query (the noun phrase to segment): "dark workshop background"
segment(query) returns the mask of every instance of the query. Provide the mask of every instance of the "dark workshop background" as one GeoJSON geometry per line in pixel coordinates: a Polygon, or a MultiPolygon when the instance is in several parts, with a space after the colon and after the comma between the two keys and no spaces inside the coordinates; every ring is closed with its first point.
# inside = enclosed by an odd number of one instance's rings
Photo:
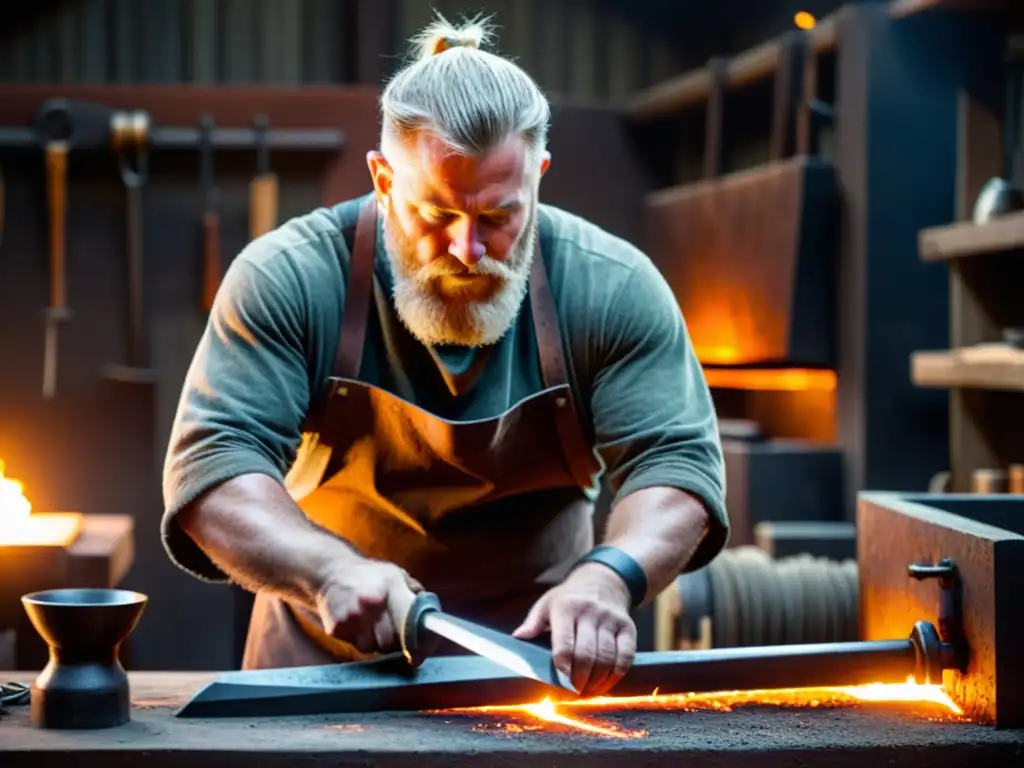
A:
{"type": "MultiPolygon", "coordinates": [[[[199,296],[201,190],[196,152],[155,154],[143,195],[147,315],[150,361],[159,374],[156,386],[125,385],[103,379],[102,365],[126,359],[125,193],[110,155],[72,155],[69,168],[67,293],[73,317],[61,330],[57,397],[50,402],[42,398],[43,312],[48,300],[47,221],[42,152],[0,147],[6,205],[0,268],[0,453],[12,475],[24,481],[35,509],[131,514],[136,522],[136,558],[126,586],[151,595],[149,611],[133,637],[132,665],[142,669],[221,669],[237,665],[241,637],[230,616],[235,602],[230,589],[201,584],[171,567],[159,542],[160,470],[180,384],[205,320],[199,296]]],[[[163,84],[252,87],[351,86],[351,98],[338,113],[346,143],[333,188],[339,200],[370,189],[362,156],[376,141],[375,89],[405,49],[404,41],[428,20],[430,4],[416,0],[376,0],[394,10],[394,23],[386,30],[393,59],[368,56],[359,44],[358,0],[71,0],[12,5],[0,13],[0,80],[4,84],[45,83],[59,97],[62,86],[163,84]]],[[[446,0],[431,5],[446,14],[478,11],[495,14],[502,51],[517,58],[549,93],[557,106],[551,146],[556,160],[544,190],[547,201],[567,207],[628,238],[639,238],[641,196],[654,185],[640,163],[609,167],[600,146],[617,145],[616,157],[632,156],[612,107],[643,87],[703,64],[711,54],[739,51],[790,28],[797,9],[823,15],[840,5],[836,1],[775,2],[740,0],[695,3],[663,0],[491,0],[469,4],[446,0]],[[587,196],[592,173],[604,173],[600,196],[587,196]]],[[[247,186],[255,167],[249,153],[234,152],[215,158],[222,195],[222,248],[229,259],[247,239],[247,186]]],[[[272,155],[271,164],[282,180],[280,220],[318,206],[326,158],[315,153],[272,155]]],[[[751,163],[765,154],[766,135],[746,151],[751,163]]]]}

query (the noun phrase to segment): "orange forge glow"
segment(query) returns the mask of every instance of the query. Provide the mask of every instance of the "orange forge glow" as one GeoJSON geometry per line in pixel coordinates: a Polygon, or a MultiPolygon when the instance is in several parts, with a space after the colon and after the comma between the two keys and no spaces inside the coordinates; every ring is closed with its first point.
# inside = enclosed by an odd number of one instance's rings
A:
{"type": "Polygon", "coordinates": [[[6,463],[0,459],[0,546],[32,546],[65,545],[73,540],[77,534],[80,526],[80,516],[72,513],[64,514],[33,514],[32,505],[25,494],[23,483],[6,475],[6,463]]]}
{"type": "Polygon", "coordinates": [[[797,392],[814,391],[835,392],[837,385],[836,372],[829,370],[805,369],[742,369],[704,368],[704,377],[710,388],[764,391],[778,391],[797,392]]]}
{"type": "Polygon", "coordinates": [[[904,684],[869,684],[857,686],[767,690],[733,691],[693,694],[660,694],[656,691],[649,696],[627,697],[598,697],[554,702],[548,699],[532,704],[454,709],[433,713],[466,715],[487,714],[498,718],[493,727],[508,733],[543,730],[551,730],[550,725],[610,738],[633,739],[647,737],[648,731],[627,729],[617,724],[569,714],[571,710],[610,713],[627,710],[646,711],[665,710],[688,711],[708,710],[729,711],[742,706],[806,707],[811,708],[848,706],[865,703],[896,703],[922,705],[959,717],[964,713],[940,685],[920,685],[911,678],[904,684]]]}
{"type": "Polygon", "coordinates": [[[32,513],[32,505],[24,493],[24,485],[20,481],[6,476],[6,463],[0,458],[0,525],[22,521],[32,513]]]}

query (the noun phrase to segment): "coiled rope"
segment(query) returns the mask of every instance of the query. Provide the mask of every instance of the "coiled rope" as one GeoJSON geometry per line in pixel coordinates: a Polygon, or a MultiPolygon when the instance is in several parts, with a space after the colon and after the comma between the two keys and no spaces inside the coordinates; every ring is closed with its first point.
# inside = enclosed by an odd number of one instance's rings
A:
{"type": "Polygon", "coordinates": [[[702,618],[711,618],[711,647],[730,647],[852,641],[859,640],[858,570],[855,560],[836,561],[803,554],[776,560],[758,547],[745,546],[726,549],[702,571],[684,575],[677,581],[680,609],[676,616],[676,637],[695,638],[702,618]]]}

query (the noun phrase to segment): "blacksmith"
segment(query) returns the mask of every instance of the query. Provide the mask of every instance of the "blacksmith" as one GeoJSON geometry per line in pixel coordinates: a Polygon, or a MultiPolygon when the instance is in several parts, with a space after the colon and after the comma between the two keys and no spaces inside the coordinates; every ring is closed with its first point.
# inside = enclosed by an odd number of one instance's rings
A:
{"type": "Polygon", "coordinates": [[[551,106],[533,80],[513,62],[484,50],[490,30],[477,23],[457,28],[440,19],[417,40],[422,55],[392,78],[382,93],[380,146],[367,155],[372,194],[295,218],[249,245],[231,264],[187,377],[165,462],[163,540],[173,561],[200,579],[235,582],[256,593],[243,668],[298,666],[366,658],[396,648],[396,607],[422,588],[438,594],[446,611],[530,639],[549,637],[557,664],[583,694],[605,693],[621,678],[636,657],[636,630],[630,610],[661,592],[679,573],[708,564],[728,538],[722,458],[712,400],[675,299],[652,262],[631,244],[568,212],[539,202],[540,183],[552,160],[545,144],[551,106]],[[594,540],[593,503],[602,476],[614,496],[608,522],[594,540]]]}

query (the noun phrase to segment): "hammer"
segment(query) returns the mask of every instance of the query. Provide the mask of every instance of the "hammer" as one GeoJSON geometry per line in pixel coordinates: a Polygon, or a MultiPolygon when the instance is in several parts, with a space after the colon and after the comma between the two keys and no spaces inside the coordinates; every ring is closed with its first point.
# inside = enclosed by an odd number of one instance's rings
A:
{"type": "Polygon", "coordinates": [[[213,139],[214,119],[207,114],[200,121],[201,182],[204,193],[205,206],[202,216],[203,242],[203,273],[202,294],[203,306],[206,311],[211,310],[223,276],[221,257],[220,238],[219,191],[215,183],[214,168],[214,150],[213,139]]]}
{"type": "Polygon", "coordinates": [[[58,357],[58,329],[60,324],[68,321],[72,317],[66,302],[66,230],[67,206],[67,166],[71,140],[76,128],[71,105],[61,102],[50,102],[38,113],[36,129],[44,150],[47,190],[50,265],[50,302],[44,313],[46,318],[42,393],[45,399],[52,399],[56,392],[58,357]]]}
{"type": "Polygon", "coordinates": [[[252,241],[276,227],[278,200],[278,177],[269,170],[269,153],[267,145],[267,136],[268,118],[264,115],[258,115],[253,122],[253,128],[256,135],[257,149],[257,174],[250,183],[250,238],[252,241]]]}

